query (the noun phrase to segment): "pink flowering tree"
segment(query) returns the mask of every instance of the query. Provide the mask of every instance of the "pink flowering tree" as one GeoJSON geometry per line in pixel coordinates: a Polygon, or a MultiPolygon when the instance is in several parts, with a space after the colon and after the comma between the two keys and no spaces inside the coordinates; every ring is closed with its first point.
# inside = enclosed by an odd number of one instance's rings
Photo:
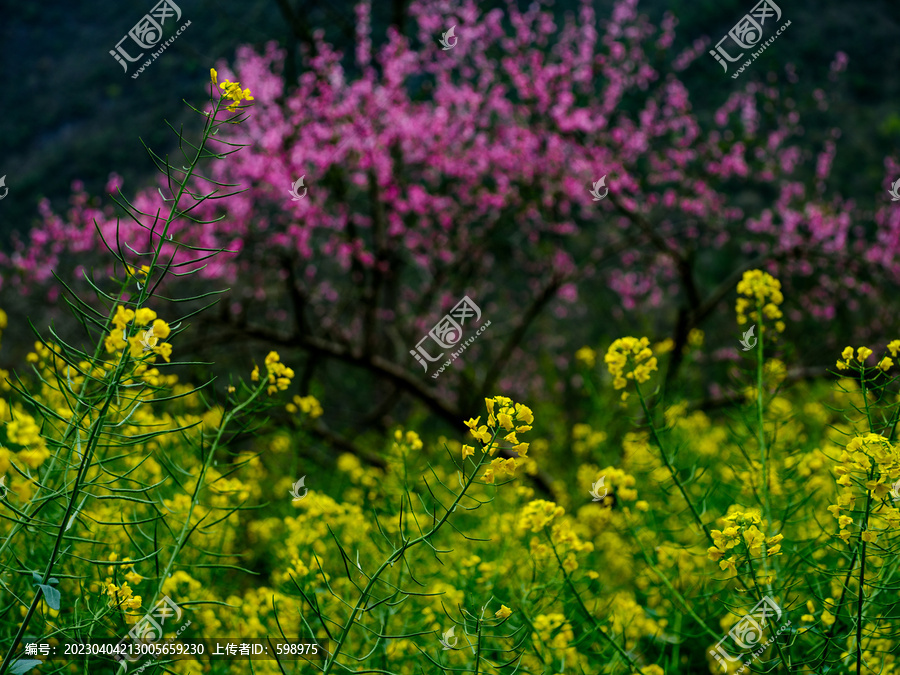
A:
{"type": "MultiPolygon", "coordinates": [[[[870,310],[854,337],[891,326],[878,298],[899,281],[900,213],[883,192],[862,206],[826,188],[841,134],[810,143],[789,92],[796,78],[788,67],[781,87],[725,78],[706,55],[709,39],[698,39],[686,52],[674,53],[676,18],[668,14],[657,28],[636,11],[637,0],[619,0],[609,20],[599,18],[587,1],[559,27],[542,8],[481,11],[475,1],[417,0],[409,6],[415,34],[406,36],[391,28],[377,52],[370,37],[369,3],[358,4],[354,77],[318,32],[297,81],[284,81],[285,53],[272,43],[261,53],[241,47],[232,68],[219,63],[219,76],[240,80],[255,96],[253,115],[227,139],[250,146],[214,175],[224,190],[243,189],[221,212],[211,201],[194,204],[192,216],[218,221],[208,226],[181,225],[178,241],[231,251],[199,272],[211,285],[226,281],[233,289],[210,331],[221,341],[257,340],[307,354],[304,387],[339,365],[349,381],[348,396],[365,390],[375,420],[408,394],[453,424],[479,406],[473,401],[499,391],[524,399],[554,385],[552,370],[565,367],[575,349],[606,334],[640,331],[674,339],[673,373],[691,328],[718,326],[717,345],[737,350],[733,308],[734,286],[747,268],[764,268],[784,281],[787,320],[795,325],[870,310]],[[445,357],[424,369],[410,352],[464,295],[477,304],[488,327],[436,380],[432,376],[445,357]],[[712,85],[732,92],[707,122],[695,113],[680,73],[691,66],[714,72],[712,85]],[[609,196],[597,202],[589,190],[604,175],[609,196]],[[453,25],[458,42],[444,50],[438,39],[453,25]],[[304,179],[296,200],[289,192],[299,177],[304,179]]],[[[135,219],[121,221],[78,189],[64,217],[41,205],[41,224],[2,261],[4,289],[28,295],[57,293],[50,271],[67,280],[110,264],[99,239],[113,240],[117,226],[136,251],[167,194],[165,183],[137,195],[135,219]]],[[[900,167],[892,158],[885,158],[885,186],[900,167]]],[[[832,66],[833,79],[848,65],[841,53],[832,66]]],[[[819,106],[827,106],[824,92],[816,91],[819,106]]],[[[477,329],[464,325],[463,341],[477,329]]]]}

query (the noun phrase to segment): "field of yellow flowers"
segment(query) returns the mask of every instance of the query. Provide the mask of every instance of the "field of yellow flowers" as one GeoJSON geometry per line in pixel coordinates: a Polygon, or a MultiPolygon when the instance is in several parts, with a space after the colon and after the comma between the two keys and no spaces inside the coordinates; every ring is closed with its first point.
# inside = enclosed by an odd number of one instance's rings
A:
{"type": "MultiPolygon", "coordinates": [[[[180,198],[207,199],[189,187],[201,160],[227,158],[211,148],[219,125],[240,123],[251,92],[228,80],[220,85],[225,98],[214,98],[188,167],[173,172],[172,211],[150,228],[153,251],[138,257],[109,241],[121,264],[119,278],[93,282],[97,298],[69,301],[94,343],[84,346],[50,328],[18,371],[1,373],[0,426],[0,587],[0,673],[429,673],[849,673],[896,673],[900,453],[895,436],[900,408],[892,371],[900,340],[889,341],[885,353],[850,345],[837,357],[832,381],[786,385],[789,365],[777,359],[784,307],[798,300],[782,296],[779,281],[760,269],[746,272],[735,297],[735,322],[758,330],[726,405],[706,411],[668,395],[657,377],[673,346],[633,336],[581,349],[583,419],[569,429],[559,423],[552,397],[540,402],[515,401],[498,392],[469,413],[467,435],[429,437],[415,428],[397,427],[369,448],[386,460],[378,469],[347,453],[307,485],[295,449],[308,441],[305,427],[323,413],[315,396],[290,396],[295,371],[273,350],[227,382],[189,383],[168,371],[191,324],[159,318],[156,285],[179,268],[164,253],[172,220],[187,215],[180,198]],[[209,639],[314,644],[317,648],[264,659],[218,659],[197,645],[209,639]],[[71,650],[104,643],[191,645],[193,650],[120,658],[71,650]],[[290,413],[296,424],[273,432],[261,423],[274,408],[290,413]],[[553,477],[548,490],[532,479],[540,470],[553,477]]],[[[217,254],[191,249],[198,262],[217,254]]]]}

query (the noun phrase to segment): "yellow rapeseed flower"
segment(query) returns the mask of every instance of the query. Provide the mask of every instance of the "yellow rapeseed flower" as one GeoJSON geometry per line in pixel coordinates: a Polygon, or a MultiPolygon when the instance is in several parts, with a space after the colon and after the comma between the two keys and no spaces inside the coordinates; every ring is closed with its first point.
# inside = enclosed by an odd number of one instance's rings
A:
{"type": "Polygon", "coordinates": [[[121,305],[116,307],[116,312],[113,318],[113,323],[116,328],[122,330],[135,318],[135,314],[133,310],[128,309],[121,305]]]}
{"type": "Polygon", "coordinates": [[[169,336],[171,331],[169,325],[164,321],[160,319],[154,319],[152,327],[154,336],[159,339],[165,339],[169,336]]]}
{"type": "Polygon", "coordinates": [[[512,610],[505,605],[501,605],[501,608],[496,612],[494,616],[500,619],[506,619],[512,614],[512,610]]]}
{"type": "Polygon", "coordinates": [[[720,521],[726,526],[722,530],[714,529],[710,532],[715,545],[707,549],[709,559],[719,563],[720,568],[734,570],[739,558],[749,553],[751,560],[762,556],[763,546],[765,542],[767,556],[781,555],[782,534],[767,538],[759,526],[766,526],[757,510],[742,511],[737,507],[732,507],[732,511],[720,521]],[[724,555],[735,554],[730,557],[725,560],[724,555]]]}
{"type": "Polygon", "coordinates": [[[640,383],[646,382],[650,377],[651,372],[657,370],[657,360],[649,346],[649,340],[645,337],[640,338],[624,337],[614,341],[610,347],[604,359],[610,373],[614,378],[613,383],[614,389],[623,389],[626,385],[628,379],[633,379],[640,383]]]}
{"type": "MultiPolygon", "coordinates": [[[[854,359],[854,351],[852,347],[846,346],[841,354],[841,360],[836,361],[836,367],[840,370],[847,370],[852,367],[858,368],[865,366],[865,362],[874,351],[865,346],[859,347],[856,351],[856,356],[854,359]],[[856,365],[850,362],[856,360],[856,365]]],[[[885,357],[878,363],[877,367],[883,370],[887,370],[894,363],[889,357],[885,357]]],[[[893,343],[888,345],[889,350],[893,343]]]]}
{"type": "Polygon", "coordinates": [[[652,665],[646,666],[641,669],[641,675],[665,675],[665,673],[659,665],[653,664],[652,665]]]}
{"type": "Polygon", "coordinates": [[[556,518],[564,515],[565,511],[562,507],[553,502],[542,500],[534,500],[525,506],[520,516],[518,523],[519,528],[523,530],[529,530],[533,532],[540,532],[556,518]]]}
{"type": "Polygon", "coordinates": [[[129,274],[142,283],[146,279],[150,271],[150,267],[146,265],[142,265],[139,269],[130,265],[126,265],[127,270],[129,274]]]}
{"type": "MultiPolygon", "coordinates": [[[[835,471],[838,477],[836,482],[842,489],[835,502],[826,507],[838,523],[839,531],[837,536],[849,545],[851,537],[858,534],[863,541],[872,542],[877,541],[877,531],[862,528],[863,522],[857,523],[854,514],[860,513],[856,509],[857,496],[853,491],[863,489],[862,495],[872,499],[872,505],[868,512],[869,517],[882,519],[887,526],[893,528],[900,524],[900,514],[889,496],[900,473],[900,449],[887,438],[876,433],[867,433],[853,437],[840,456],[835,471]]],[[[873,527],[870,519],[868,527],[873,527]]]]}
{"type": "Polygon", "coordinates": [[[736,311],[738,323],[742,325],[751,320],[757,323],[764,323],[757,309],[761,307],[763,316],[766,320],[773,321],[777,332],[784,332],[785,324],[781,320],[782,314],[778,307],[784,300],[779,280],[759,269],[744,272],[742,280],[737,284],[737,293],[747,297],[738,297],[736,304],[736,311]]]}
{"type": "Polygon", "coordinates": [[[299,411],[308,415],[311,419],[315,419],[321,416],[324,411],[317,398],[311,395],[303,397],[296,395],[293,398],[293,402],[286,405],[286,410],[294,415],[299,411]]]}
{"type": "Polygon", "coordinates": [[[157,317],[156,312],[148,308],[144,307],[136,310],[134,314],[135,323],[140,326],[144,326],[154,321],[157,317]]]}
{"type": "Polygon", "coordinates": [[[702,346],[704,342],[705,337],[705,333],[701,330],[696,328],[692,328],[687,337],[687,342],[688,346],[698,348],[702,346]]]}
{"type": "MultiPolygon", "coordinates": [[[[531,431],[534,418],[532,410],[526,405],[514,402],[510,398],[500,395],[484,399],[488,413],[487,424],[480,425],[481,416],[464,421],[473,437],[482,443],[481,452],[489,452],[492,457],[501,449],[494,436],[502,429],[509,431],[503,437],[510,449],[516,452],[520,458],[525,458],[530,443],[520,441],[516,434],[531,431]]],[[[501,464],[499,460],[494,460],[484,473],[484,480],[492,484],[497,474],[505,473],[514,476],[514,470],[518,465],[515,459],[510,459],[501,464]]],[[[466,446],[463,450],[463,461],[468,456],[466,446]]]]}
{"type": "MultiPolygon", "coordinates": [[[[267,392],[270,396],[279,391],[283,391],[287,389],[295,374],[293,370],[289,368],[280,362],[280,357],[276,351],[270,351],[265,360],[265,365],[268,373],[266,380],[268,383],[267,392]]],[[[259,381],[259,370],[257,365],[254,369],[251,375],[251,379],[255,382],[259,381]]]]}
{"type": "Polygon", "coordinates": [[[589,347],[584,346],[575,352],[575,356],[576,360],[582,362],[589,368],[593,368],[596,361],[596,352],[589,347]]]}
{"type": "Polygon", "coordinates": [[[236,111],[239,103],[243,100],[250,101],[254,100],[249,88],[241,90],[239,83],[226,80],[219,85],[224,91],[222,96],[229,98],[234,102],[226,108],[231,112],[236,111]]]}

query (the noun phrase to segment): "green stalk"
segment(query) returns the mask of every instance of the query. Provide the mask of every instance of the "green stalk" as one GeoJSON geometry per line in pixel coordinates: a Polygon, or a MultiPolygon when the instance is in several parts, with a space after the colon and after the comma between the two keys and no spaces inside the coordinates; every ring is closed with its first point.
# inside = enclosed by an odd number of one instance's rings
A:
{"type": "MultiPolygon", "coordinates": [[[[710,636],[717,640],[720,636],[709,627],[693,610],[687,601],[672,584],[662,571],[657,568],[652,562],[642,542],[635,531],[633,525],[629,522],[626,516],[626,521],[632,534],[634,541],[638,543],[647,566],[662,580],[664,584],[671,592],[686,611],[710,636]]],[[[679,622],[680,624],[682,614],[679,614],[679,622]]]]}
{"type": "MultiPolygon", "coordinates": [[[[861,675],[862,657],[862,634],[865,596],[864,595],[864,583],[865,575],[867,542],[860,537],[860,545],[861,549],[860,558],[857,609],[856,644],[856,671],[857,675],[861,675]]],[[[868,520],[872,502],[871,491],[867,491],[867,499],[862,532],[868,531],[868,520]]]]}
{"type": "Polygon", "coordinates": [[[484,608],[482,608],[482,614],[477,625],[476,644],[477,650],[475,656],[475,664],[474,675],[479,675],[480,667],[480,661],[482,646],[482,637],[484,614],[484,608]]]}
{"type": "Polygon", "coordinates": [[[824,637],[825,641],[822,654],[817,665],[817,668],[821,667],[827,659],[833,636],[838,624],[838,620],[847,592],[852,575],[860,549],[858,546],[854,552],[843,583],[842,584],[842,591],[834,612],[835,620],[824,637]]]}
{"type": "Polygon", "coordinates": [[[652,418],[639,384],[635,378],[634,382],[636,391],[649,426],[653,439],[660,451],[660,454],[672,478],[687,504],[695,520],[700,526],[708,541],[711,545],[715,545],[709,530],[702,520],[686,491],[667,455],[652,418]]]}
{"type": "MultiPolygon", "coordinates": [[[[856,648],[856,675],[861,675],[862,657],[862,633],[864,610],[864,586],[867,542],[860,537],[860,558],[857,609],[856,648]]],[[[870,432],[874,433],[866,383],[865,370],[865,365],[860,363],[860,375],[861,387],[866,413],[866,417],[870,432]]],[[[872,500],[871,491],[867,489],[866,509],[861,527],[861,533],[868,530],[868,521],[872,500]]],[[[870,460],[869,481],[873,478],[875,469],[872,460],[870,460]]]]}
{"type": "Polygon", "coordinates": [[[259,379],[263,380],[255,392],[246,400],[225,415],[219,427],[216,437],[211,446],[197,480],[188,513],[171,555],[162,573],[156,590],[148,606],[153,607],[162,590],[164,584],[175,563],[178,554],[186,542],[188,534],[191,529],[191,519],[194,511],[199,502],[198,495],[204,486],[203,481],[217,450],[220,446],[222,437],[228,425],[238,414],[258,397],[268,385],[268,381],[261,375],[259,379]]]}
{"type": "Polygon", "coordinates": [[[499,428],[495,430],[490,442],[484,449],[478,463],[454,501],[430,531],[418,537],[407,541],[384,560],[377,570],[370,578],[357,601],[348,620],[342,630],[334,650],[327,659],[322,671],[323,675],[327,675],[333,668],[346,642],[357,616],[371,595],[373,588],[387,568],[401,559],[406,551],[421,543],[425,542],[435,535],[454,511],[474,481],[479,468],[484,464],[499,432],[499,428]]]}
{"type": "Polygon", "coordinates": [[[631,666],[633,670],[639,673],[640,669],[637,664],[623,648],[619,644],[603,631],[600,625],[592,614],[587,608],[565,569],[556,548],[551,536],[545,527],[542,531],[547,538],[558,564],[560,570],[566,583],[576,600],[583,613],[591,623],[596,631],[608,641],[615,649],[622,658],[631,666]]]}
{"type": "MultiPolygon", "coordinates": [[[[747,560],[751,576],[758,600],[762,600],[763,595],[756,580],[756,574],[753,565],[749,547],[741,531],[741,540],[744,546],[747,556],[747,560]]],[[[782,650],[780,643],[776,639],[774,643],[780,659],[782,663],[787,666],[789,672],[791,672],[791,664],[790,659],[786,657],[782,650]]],[[[765,552],[765,541],[762,545],[763,552],[765,552]]]]}
{"type": "MultiPolygon", "coordinates": [[[[769,478],[767,459],[768,450],[766,444],[764,428],[763,374],[764,356],[764,328],[762,306],[762,302],[757,299],[757,313],[759,324],[759,332],[757,356],[757,398],[756,402],[757,414],[758,440],[762,473],[762,484],[764,519],[767,529],[762,533],[768,538],[767,528],[772,526],[771,520],[769,478]]],[[[764,542],[763,549],[763,566],[768,594],[772,595],[773,589],[770,580],[767,549],[764,542]]]]}

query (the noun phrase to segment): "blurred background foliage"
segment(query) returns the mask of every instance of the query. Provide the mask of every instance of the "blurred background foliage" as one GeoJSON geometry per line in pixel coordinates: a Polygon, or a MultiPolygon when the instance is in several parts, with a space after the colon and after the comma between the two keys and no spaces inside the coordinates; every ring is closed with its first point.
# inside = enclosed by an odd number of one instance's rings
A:
{"type": "MultiPolygon", "coordinates": [[[[296,73],[300,42],[314,30],[324,30],[325,40],[345,52],[344,66],[353,72],[353,3],[349,0],[182,0],[178,3],[191,26],[135,81],[107,53],[155,3],[132,0],[111,5],[97,0],[69,3],[53,0],[40,3],[22,3],[5,11],[0,26],[0,81],[7,97],[0,123],[0,175],[6,174],[10,195],[0,203],[0,242],[13,230],[25,232],[35,219],[38,200],[46,196],[58,212],[64,209],[73,180],[83,181],[89,194],[101,194],[110,171],[123,175],[125,192],[143,187],[153,180],[153,169],[145,160],[138,136],[158,150],[172,147],[172,137],[158,121],[163,117],[177,125],[187,118],[181,99],[193,95],[198,77],[219,58],[231,59],[240,43],[261,49],[270,39],[289,49],[296,73]]],[[[846,88],[826,118],[805,118],[810,133],[821,132],[836,121],[849,138],[842,139],[832,188],[847,197],[880,190],[883,156],[900,145],[900,117],[895,106],[900,97],[900,5],[889,0],[870,0],[860,3],[783,0],[780,4],[792,28],[756,60],[752,77],[795,63],[800,91],[811,92],[824,81],[835,52],[842,51],[849,55],[849,69],[839,86],[846,88]]],[[[641,0],[638,9],[657,25],[667,10],[679,19],[675,47],[677,52],[705,34],[717,41],[754,3],[750,0],[641,0]]],[[[715,110],[738,85],[723,75],[713,58],[702,58],[681,75],[697,112],[715,110]]],[[[410,29],[405,0],[372,3],[373,37],[376,50],[389,24],[410,29]]],[[[578,9],[577,0],[558,0],[550,7],[558,17],[578,9]]],[[[612,11],[613,0],[596,0],[593,4],[601,20],[612,11]]],[[[478,4],[486,9],[506,3],[492,0],[478,4]]]]}

